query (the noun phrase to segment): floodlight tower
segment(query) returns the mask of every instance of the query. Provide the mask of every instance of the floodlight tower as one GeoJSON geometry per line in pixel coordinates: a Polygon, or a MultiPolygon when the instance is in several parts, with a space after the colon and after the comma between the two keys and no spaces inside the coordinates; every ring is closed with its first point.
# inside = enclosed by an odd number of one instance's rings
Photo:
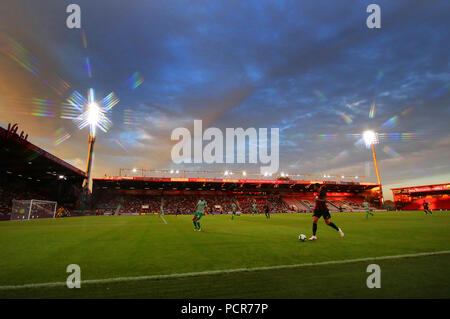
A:
{"type": "Polygon", "coordinates": [[[85,180],[83,182],[83,189],[89,193],[91,192],[90,186],[91,182],[91,172],[94,152],[94,148],[96,133],[96,127],[99,121],[101,113],[99,105],[95,102],[93,89],[91,88],[88,95],[88,103],[86,106],[86,119],[89,126],[90,130],[88,141],[89,145],[89,149],[87,161],[86,176],[85,180]]]}
{"type": "Polygon", "coordinates": [[[75,121],[80,130],[88,126],[90,130],[88,142],[89,142],[89,149],[87,161],[86,176],[83,182],[83,192],[86,194],[90,194],[91,176],[94,153],[94,148],[97,128],[106,133],[111,126],[113,124],[107,115],[116,104],[120,102],[116,95],[115,97],[114,91],[110,93],[99,102],[96,101],[94,95],[94,91],[91,87],[88,92],[88,97],[87,99],[75,90],[67,100],[68,104],[71,108],[71,114],[64,117],[75,121]]]}
{"type": "Polygon", "coordinates": [[[378,144],[378,134],[373,131],[370,130],[363,132],[363,139],[365,143],[367,148],[371,147],[373,156],[374,164],[376,171],[377,176],[377,180],[379,187],[379,196],[380,204],[381,206],[384,202],[384,198],[383,197],[381,180],[376,157],[374,146],[376,144],[378,144]]]}

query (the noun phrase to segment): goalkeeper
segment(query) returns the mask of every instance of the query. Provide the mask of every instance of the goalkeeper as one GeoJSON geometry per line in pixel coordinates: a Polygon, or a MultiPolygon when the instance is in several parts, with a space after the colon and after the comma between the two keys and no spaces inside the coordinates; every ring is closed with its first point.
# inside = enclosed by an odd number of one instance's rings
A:
{"type": "Polygon", "coordinates": [[[70,215],[67,210],[67,209],[62,206],[60,206],[57,211],[57,212],[56,216],[59,217],[65,217],[70,215]]]}
{"type": "Polygon", "coordinates": [[[58,209],[56,216],[59,217],[63,217],[65,212],[65,210],[61,205],[58,209]]]}
{"type": "Polygon", "coordinates": [[[194,231],[201,231],[201,228],[199,220],[201,219],[204,213],[204,210],[207,204],[206,202],[207,201],[202,198],[198,201],[197,206],[196,213],[194,213],[193,223],[194,225],[194,231]]]}

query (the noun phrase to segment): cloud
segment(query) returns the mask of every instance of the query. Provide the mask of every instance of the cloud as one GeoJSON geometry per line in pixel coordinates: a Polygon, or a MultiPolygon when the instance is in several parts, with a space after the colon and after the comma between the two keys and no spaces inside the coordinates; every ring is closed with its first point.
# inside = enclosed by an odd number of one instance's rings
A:
{"type": "MultiPolygon", "coordinates": [[[[112,111],[113,126],[107,134],[99,132],[94,175],[117,174],[121,167],[165,168],[173,165],[170,158],[171,147],[170,132],[177,127],[192,129],[193,119],[202,119],[204,127],[276,127],[280,128],[280,167],[304,173],[336,172],[345,175],[365,175],[367,162],[371,161],[370,153],[355,144],[354,136],[367,129],[373,129],[385,134],[408,133],[415,138],[386,139],[376,149],[387,183],[414,181],[426,176],[437,176],[448,173],[445,148],[450,131],[447,119],[450,114],[450,74],[448,56],[450,47],[449,22],[444,12],[450,11],[449,1],[434,1],[432,5],[423,1],[378,1],[382,8],[382,29],[370,30],[365,27],[365,6],[370,2],[338,1],[213,1],[131,1],[125,5],[119,0],[108,1],[108,10],[87,0],[79,0],[89,46],[83,48],[80,31],[65,28],[65,3],[46,0],[37,3],[20,0],[3,0],[0,4],[0,17],[3,32],[19,44],[39,62],[39,75],[34,76],[8,55],[0,52],[0,123],[18,122],[35,142],[67,160],[84,159],[87,151],[87,132],[78,130],[72,121],[59,118],[60,106],[73,89],[83,93],[93,86],[100,97],[114,91],[121,101],[112,111]],[[33,98],[52,101],[54,117],[35,116],[33,98]],[[146,80],[133,91],[127,84],[127,80],[136,71],[146,80]],[[54,141],[55,131],[62,128],[72,137],[55,147],[54,141]],[[62,79],[71,86],[60,95],[49,84],[62,79]],[[86,57],[90,58],[93,77],[89,78],[84,67],[86,57]],[[372,106],[375,110],[374,118],[368,117],[372,106]],[[391,152],[382,152],[386,145],[391,152]]],[[[201,169],[216,169],[205,164],[201,169]]]]}

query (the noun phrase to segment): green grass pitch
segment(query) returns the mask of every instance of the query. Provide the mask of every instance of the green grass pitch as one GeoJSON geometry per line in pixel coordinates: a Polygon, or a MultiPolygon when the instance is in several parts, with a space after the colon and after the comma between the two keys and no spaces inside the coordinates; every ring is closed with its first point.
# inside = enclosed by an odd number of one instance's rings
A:
{"type": "MultiPolygon", "coordinates": [[[[20,285],[34,283],[65,282],[68,275],[65,268],[70,264],[78,264],[81,268],[81,279],[85,280],[181,273],[321,262],[450,250],[450,215],[445,212],[434,212],[432,216],[427,216],[422,212],[380,212],[366,220],[365,213],[335,213],[332,220],[346,233],[343,239],[320,219],[317,242],[300,242],[297,237],[301,233],[311,236],[311,214],[272,214],[269,221],[262,215],[243,215],[231,220],[231,216],[219,215],[202,217],[203,232],[193,232],[192,216],[166,216],[167,226],[158,216],[108,216],[0,222],[0,286],[20,285]]],[[[82,284],[81,290],[64,287],[50,287],[11,289],[0,289],[0,298],[450,298],[450,254],[330,265],[318,265],[296,268],[239,272],[190,277],[82,284]],[[366,285],[367,267],[371,262],[381,266],[381,288],[368,289],[366,285]]]]}

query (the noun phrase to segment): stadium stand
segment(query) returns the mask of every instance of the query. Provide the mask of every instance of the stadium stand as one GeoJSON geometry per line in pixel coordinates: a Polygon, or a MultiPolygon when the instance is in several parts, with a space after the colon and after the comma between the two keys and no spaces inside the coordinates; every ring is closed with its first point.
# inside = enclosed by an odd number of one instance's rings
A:
{"type": "MultiPolygon", "coordinates": [[[[252,213],[251,200],[255,199],[253,196],[226,194],[198,194],[192,195],[164,194],[156,195],[151,193],[142,195],[123,193],[105,192],[96,197],[94,208],[96,214],[129,214],[152,213],[159,213],[162,206],[164,214],[191,214],[195,212],[197,201],[202,198],[206,200],[208,205],[207,211],[210,213],[228,213],[232,211],[232,203],[236,203],[238,210],[242,213],[252,213]]],[[[273,198],[260,196],[256,198],[258,212],[263,212],[267,203],[273,212],[288,212],[289,208],[284,201],[277,197],[273,198]]]]}
{"type": "MultiPolygon", "coordinates": [[[[165,214],[189,214],[194,212],[199,199],[204,198],[208,204],[208,211],[214,213],[231,213],[231,204],[235,203],[241,213],[252,213],[252,201],[256,202],[258,211],[263,212],[267,203],[272,212],[312,212],[315,203],[312,192],[305,188],[312,183],[305,181],[301,183],[285,180],[244,180],[222,179],[150,177],[128,177],[108,177],[93,180],[94,208],[95,212],[101,214],[112,214],[116,213],[125,214],[156,213],[161,212],[161,202],[165,214]]],[[[365,196],[375,188],[375,184],[367,183],[339,184],[330,182],[329,189],[330,211],[354,211],[363,210],[361,205],[365,196]]]]}
{"type": "MultiPolygon", "coordinates": [[[[0,162],[2,169],[0,173],[0,220],[9,219],[13,200],[25,200],[34,199],[54,201],[68,209],[70,215],[75,216],[79,213],[85,215],[160,213],[162,207],[165,214],[192,214],[200,197],[206,199],[209,213],[230,213],[233,202],[241,213],[252,213],[252,202],[256,201],[258,211],[263,212],[267,204],[272,212],[309,212],[313,210],[314,204],[313,194],[307,189],[314,181],[283,179],[236,179],[212,177],[208,178],[168,177],[156,175],[152,177],[110,176],[93,180],[92,200],[84,210],[79,211],[81,188],[85,173],[28,141],[28,136],[24,133],[17,134],[18,126],[14,124],[5,129],[0,127],[0,162]]],[[[361,204],[364,198],[370,195],[377,186],[375,183],[323,181],[327,185],[330,200],[329,209],[333,211],[355,211],[362,208],[361,204]]]]}
{"type": "Polygon", "coordinates": [[[439,184],[398,188],[393,188],[392,190],[394,198],[395,208],[398,210],[422,210],[425,201],[429,204],[429,208],[433,210],[450,210],[450,183],[443,184],[439,184]]]}
{"type": "Polygon", "coordinates": [[[444,198],[426,197],[428,198],[421,199],[417,199],[406,205],[402,207],[402,210],[422,210],[424,201],[428,202],[429,204],[429,208],[433,210],[450,210],[450,198],[444,198]]]}
{"type": "Polygon", "coordinates": [[[28,141],[28,136],[22,132],[17,134],[18,125],[9,125],[7,129],[0,127],[0,166],[3,168],[0,171],[0,220],[6,220],[10,218],[12,204],[12,200],[21,200],[36,199],[56,201],[63,205],[73,209],[78,197],[85,174],[85,173],[28,141]]]}

